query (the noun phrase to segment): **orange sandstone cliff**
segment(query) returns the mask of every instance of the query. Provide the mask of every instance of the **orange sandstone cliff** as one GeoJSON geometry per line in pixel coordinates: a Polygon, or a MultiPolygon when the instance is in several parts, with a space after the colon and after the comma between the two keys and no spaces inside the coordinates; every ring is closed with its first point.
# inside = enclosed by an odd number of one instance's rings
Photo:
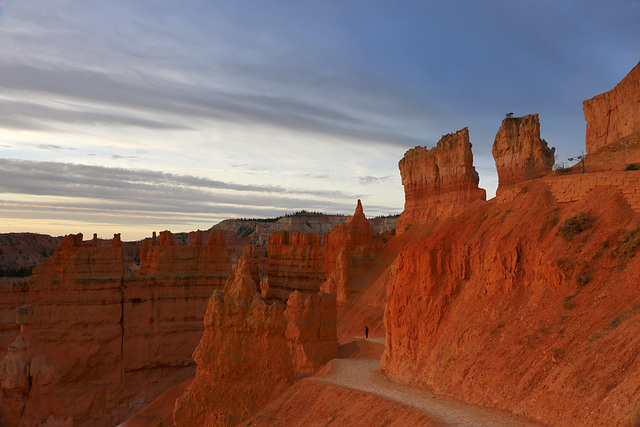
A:
{"type": "Polygon", "coordinates": [[[194,375],[194,363],[191,355],[201,336],[206,302],[214,289],[220,289],[231,270],[223,240],[214,235],[207,245],[173,246],[169,232],[143,250],[140,270],[135,275],[136,265],[123,255],[123,245],[117,234],[111,243],[95,239],[84,243],[81,235],[68,235],[54,255],[40,262],[27,284],[28,290],[27,302],[33,306],[29,341],[32,354],[43,355],[54,373],[51,390],[53,397],[62,403],[64,417],[72,415],[75,425],[114,425],[123,420],[170,387],[194,375]]]}
{"type": "Polygon", "coordinates": [[[499,179],[499,186],[496,194],[500,194],[506,188],[519,182],[536,178],[543,173],[551,171],[555,161],[554,154],[556,148],[549,148],[546,141],[540,138],[540,125],[538,115],[534,114],[521,117],[508,117],[504,119],[500,128],[496,135],[492,150],[499,179]]]}
{"type": "Polygon", "coordinates": [[[454,133],[444,135],[434,148],[428,149],[424,147],[417,147],[407,151],[399,163],[400,172],[405,192],[405,208],[397,223],[397,233],[402,233],[410,226],[414,224],[437,220],[457,214],[476,201],[486,199],[485,190],[478,188],[479,178],[473,166],[473,158],[469,136],[468,127],[454,133]]]}
{"type": "Polygon", "coordinates": [[[585,118],[587,122],[586,139],[586,146],[588,154],[596,153],[605,146],[630,137],[635,137],[636,141],[640,136],[640,64],[639,62],[616,87],[606,92],[584,101],[583,106],[585,118]]]}
{"type": "Polygon", "coordinates": [[[587,168],[591,170],[602,169],[620,169],[631,163],[640,163],[640,63],[638,63],[618,85],[609,91],[596,96],[583,102],[584,117],[587,123],[586,130],[587,168]]]}

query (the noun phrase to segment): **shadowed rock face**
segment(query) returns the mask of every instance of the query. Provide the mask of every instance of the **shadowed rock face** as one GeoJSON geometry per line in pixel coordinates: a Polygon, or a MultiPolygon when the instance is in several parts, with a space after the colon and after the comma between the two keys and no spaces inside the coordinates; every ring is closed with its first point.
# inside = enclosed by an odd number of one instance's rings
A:
{"type": "Polygon", "coordinates": [[[267,280],[262,284],[263,294],[267,299],[277,299],[285,303],[292,291],[297,290],[308,293],[317,293],[325,279],[325,274],[323,270],[324,260],[322,235],[311,233],[291,231],[279,231],[271,234],[267,248],[268,263],[267,272],[267,280]]]}
{"type": "Polygon", "coordinates": [[[286,307],[278,301],[266,302],[256,291],[256,286],[249,267],[251,263],[245,254],[240,260],[233,275],[228,279],[223,291],[215,291],[209,301],[204,321],[205,331],[194,355],[198,367],[194,381],[177,401],[174,416],[175,426],[216,425],[234,425],[277,397],[292,384],[295,375],[313,372],[328,360],[337,356],[336,318],[335,295],[304,295],[294,290],[286,307]]]}
{"type": "Polygon", "coordinates": [[[61,402],[65,415],[72,415],[76,425],[115,425],[168,388],[181,382],[193,375],[194,367],[192,356],[203,331],[202,320],[210,294],[216,289],[221,289],[231,270],[224,241],[219,234],[214,234],[204,246],[201,238],[195,240],[193,245],[175,246],[170,232],[163,232],[159,239],[150,239],[142,250],[141,266],[135,275],[128,267],[131,263],[124,257],[122,243],[117,234],[109,245],[99,241],[83,242],[82,235],[68,235],[57,251],[38,265],[28,283],[28,301],[34,309],[31,321],[30,344],[34,355],[46,355],[48,365],[56,372],[52,394],[61,402]]]}
{"type": "Polygon", "coordinates": [[[397,233],[401,233],[409,226],[450,217],[458,214],[477,200],[486,200],[485,190],[478,188],[479,178],[474,168],[468,129],[465,128],[457,132],[443,136],[436,146],[430,149],[423,147],[416,147],[406,152],[403,158],[399,163],[399,167],[405,192],[405,206],[397,225],[397,233]]]}
{"type": "Polygon", "coordinates": [[[325,257],[324,270],[328,280],[321,286],[325,292],[336,293],[338,303],[343,303],[347,301],[349,293],[357,280],[363,277],[365,273],[373,264],[381,246],[380,241],[375,239],[375,234],[372,226],[364,214],[362,205],[360,200],[358,200],[354,215],[349,217],[346,222],[338,225],[325,237],[325,257]]]}
{"type": "Polygon", "coordinates": [[[495,139],[492,150],[499,179],[499,186],[496,193],[499,194],[507,188],[519,182],[533,179],[552,170],[555,160],[554,156],[555,148],[549,148],[546,141],[540,138],[540,125],[538,115],[534,114],[521,117],[504,119],[495,139]]]}
{"type": "Polygon", "coordinates": [[[16,323],[20,328],[20,333],[13,343],[8,347],[8,353],[0,362],[0,424],[4,427],[11,427],[31,425],[48,425],[62,427],[70,427],[74,424],[71,417],[63,417],[64,409],[59,400],[55,398],[53,391],[56,376],[54,370],[47,364],[46,357],[42,355],[34,356],[31,346],[30,321],[34,308],[30,305],[25,305],[16,308],[16,323]]]}
{"type": "Polygon", "coordinates": [[[629,73],[616,87],[611,90],[584,101],[583,106],[584,115],[587,122],[586,133],[586,148],[588,154],[595,154],[606,146],[624,140],[637,144],[640,137],[640,62],[629,73]]]}

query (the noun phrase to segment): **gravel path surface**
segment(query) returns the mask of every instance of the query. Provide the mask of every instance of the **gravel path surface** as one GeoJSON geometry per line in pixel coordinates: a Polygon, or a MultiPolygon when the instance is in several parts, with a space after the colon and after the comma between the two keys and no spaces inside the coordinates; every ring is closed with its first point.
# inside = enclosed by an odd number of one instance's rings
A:
{"type": "Polygon", "coordinates": [[[320,381],[373,394],[411,407],[425,412],[446,424],[465,426],[535,426],[535,424],[504,413],[463,403],[447,397],[437,395],[423,389],[403,385],[392,382],[380,371],[380,359],[333,359],[327,366],[326,373],[320,376],[312,377],[313,380],[320,381]]]}

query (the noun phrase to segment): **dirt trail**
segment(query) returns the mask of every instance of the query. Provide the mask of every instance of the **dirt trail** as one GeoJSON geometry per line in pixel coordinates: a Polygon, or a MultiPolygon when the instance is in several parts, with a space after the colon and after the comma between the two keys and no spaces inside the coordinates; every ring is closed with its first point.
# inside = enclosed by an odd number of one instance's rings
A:
{"type": "Polygon", "coordinates": [[[423,389],[402,385],[392,382],[380,371],[380,359],[335,359],[328,363],[325,369],[317,376],[310,378],[316,381],[324,382],[368,393],[418,409],[446,424],[465,426],[535,426],[536,424],[504,413],[463,403],[446,397],[437,395],[423,389]]]}

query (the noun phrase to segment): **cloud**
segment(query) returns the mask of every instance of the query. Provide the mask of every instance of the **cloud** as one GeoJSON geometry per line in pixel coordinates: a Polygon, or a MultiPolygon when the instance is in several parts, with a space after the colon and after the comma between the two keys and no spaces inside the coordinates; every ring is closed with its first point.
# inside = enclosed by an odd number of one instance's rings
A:
{"type": "Polygon", "coordinates": [[[69,149],[58,145],[52,144],[36,144],[36,147],[40,149],[47,150],[60,150],[69,149]]]}
{"type": "Polygon", "coordinates": [[[12,128],[22,126],[27,129],[43,128],[42,120],[46,123],[59,122],[66,125],[70,122],[116,124],[162,129],[188,129],[193,118],[210,119],[240,123],[261,124],[302,132],[311,132],[330,136],[334,138],[371,143],[379,143],[409,146],[425,144],[425,140],[392,131],[342,112],[337,108],[279,96],[244,94],[184,85],[177,89],[160,85],[148,86],[120,81],[104,73],[79,69],[45,69],[23,64],[0,64],[0,87],[35,97],[45,97],[53,95],[86,103],[88,111],[67,111],[14,100],[6,111],[15,110],[4,121],[13,120],[12,128]],[[142,115],[160,113],[172,118],[169,122],[145,119],[142,115]],[[113,113],[100,113],[91,111],[91,104],[110,105],[113,113]],[[126,114],[118,109],[138,110],[134,115],[126,114]]]}
{"type": "Polygon", "coordinates": [[[378,177],[374,176],[369,176],[359,177],[359,182],[364,185],[376,183],[389,180],[393,177],[389,175],[389,176],[378,177]]]}
{"type": "Polygon", "coordinates": [[[52,162],[43,162],[9,159],[0,159],[0,191],[6,193],[64,197],[82,199],[107,200],[114,203],[126,203],[118,209],[173,210],[184,212],[213,212],[214,206],[266,206],[283,209],[292,209],[312,203],[314,209],[324,205],[325,208],[342,207],[342,202],[336,202],[331,199],[353,199],[359,196],[336,190],[312,190],[263,185],[246,185],[189,175],[180,175],[156,171],[52,162]]]}

